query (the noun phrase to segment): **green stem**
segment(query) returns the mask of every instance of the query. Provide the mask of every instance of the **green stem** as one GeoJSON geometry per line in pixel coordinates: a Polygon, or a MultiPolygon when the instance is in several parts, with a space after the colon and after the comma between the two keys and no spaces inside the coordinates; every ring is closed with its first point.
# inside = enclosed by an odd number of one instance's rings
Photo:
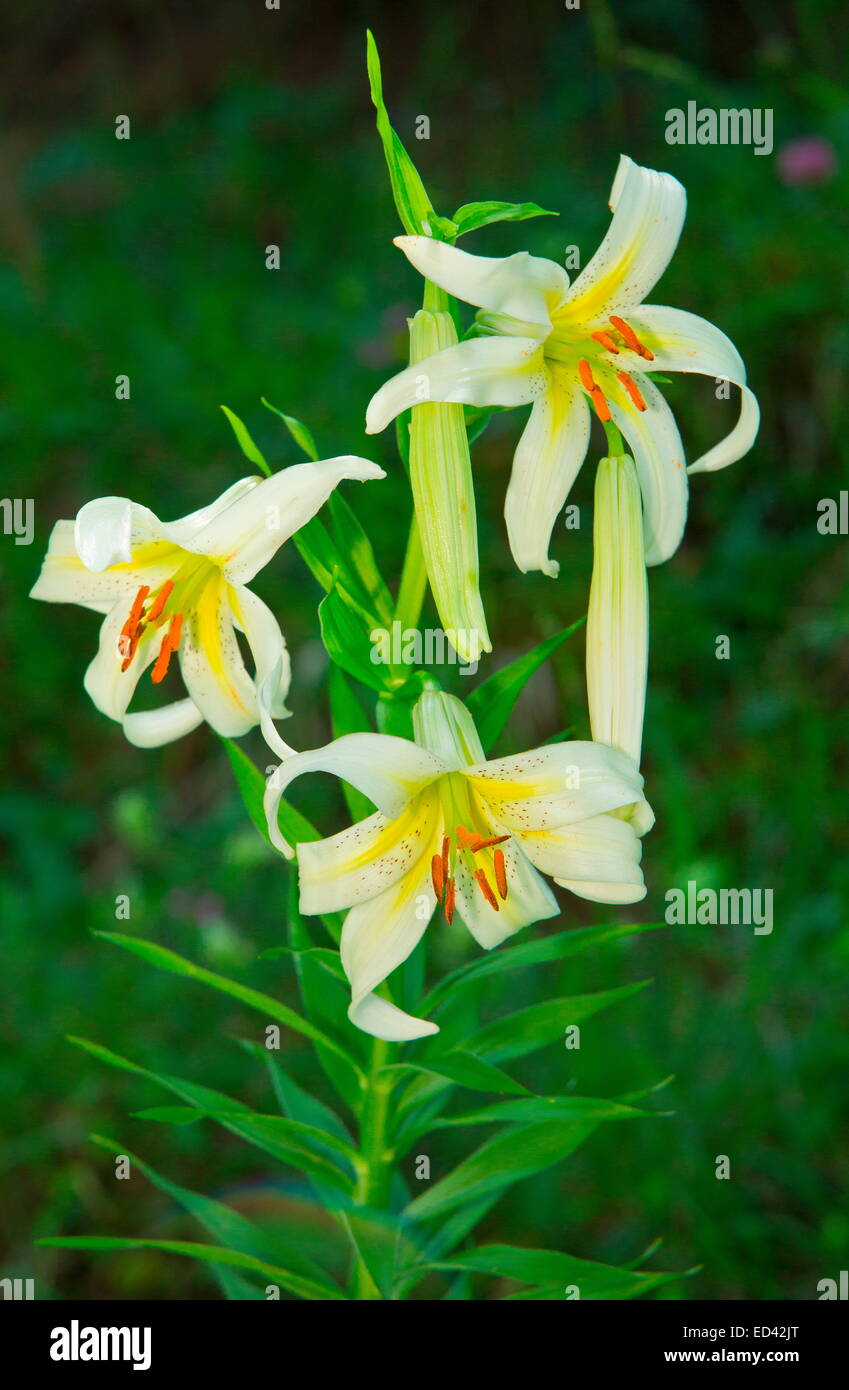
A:
{"type": "MultiPolygon", "coordinates": [[[[388,1205],[391,1177],[392,1153],[387,1149],[388,1129],[393,1081],[390,1074],[381,1073],[391,1054],[391,1044],[376,1037],[372,1043],[370,1060],[360,1116],[359,1133],[359,1171],[353,1199],[357,1205],[380,1209],[388,1205]]],[[[354,1296],[359,1301],[375,1301],[382,1297],[361,1259],[357,1258],[354,1273],[354,1296]]]]}
{"type": "Polygon", "coordinates": [[[427,590],[428,580],[417,519],[414,512],[411,522],[395,611],[395,617],[402,626],[402,630],[407,627],[415,627],[418,623],[427,590]]]}

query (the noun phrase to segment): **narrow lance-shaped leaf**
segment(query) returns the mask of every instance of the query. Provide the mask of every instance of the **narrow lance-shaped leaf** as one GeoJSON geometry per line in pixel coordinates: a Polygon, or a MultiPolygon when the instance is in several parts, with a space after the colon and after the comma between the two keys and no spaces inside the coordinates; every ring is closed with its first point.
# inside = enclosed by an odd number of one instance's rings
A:
{"type": "Polygon", "coordinates": [[[559,1162],[580,1145],[598,1126],[594,1120],[554,1119],[523,1125],[512,1126],[485,1143],[452,1171],[411,1203],[406,1210],[406,1215],[415,1220],[428,1219],[492,1191],[500,1191],[521,1179],[537,1173],[559,1162]]]}
{"type": "Polygon", "coordinates": [[[550,210],[545,209],[534,202],[515,203],[498,201],[484,201],[465,204],[456,210],[452,219],[457,228],[456,237],[490,224],[503,221],[520,221],[539,216],[558,215],[550,210]]]}
{"type": "Polygon", "coordinates": [[[453,224],[435,213],[420,176],[404,146],[391,125],[383,97],[380,61],[376,44],[371,31],[367,31],[367,67],[372,101],[377,112],[377,128],[382,142],[396,208],[406,232],[411,234],[439,236],[443,239],[450,238],[456,230],[453,224]]]}
{"type": "Polygon", "coordinates": [[[603,924],[570,930],[521,942],[514,946],[505,946],[486,955],[480,955],[443,977],[421,1003],[420,1008],[426,1017],[446,1000],[454,997],[457,990],[499,974],[571,958],[590,948],[635,934],[665,927],[665,922],[628,924],[603,924]]]}
{"type": "Polygon", "coordinates": [[[553,1251],[492,1245],[483,1246],[435,1263],[434,1267],[446,1270],[467,1270],[541,1286],[540,1296],[563,1299],[568,1286],[578,1288],[581,1301],[602,1299],[619,1300],[633,1298],[683,1276],[669,1273],[639,1273],[573,1257],[553,1251]]]}
{"type": "Polygon", "coordinates": [[[504,728],[519,695],[529,679],[563,642],[583,625],[585,618],[581,618],[567,628],[542,642],[523,656],[495,673],[475,688],[466,699],[466,703],[475,721],[484,749],[488,752],[504,728]]]}
{"type": "Polygon", "coordinates": [[[333,1052],[359,1078],[362,1074],[356,1064],[342,1047],[313,1024],[276,999],[201,967],[172,951],[145,940],[116,933],[94,932],[95,936],[113,943],[160,969],[203,983],[220,992],[229,995],[273,1020],[307,1037],[327,1050],[333,1052]]]}
{"type": "Polygon", "coordinates": [[[338,1298],[340,1290],[316,1263],[307,1257],[277,1229],[272,1231],[258,1226],[233,1209],[218,1201],[185,1188],[162,1175],[123,1145],[103,1136],[92,1135],[92,1142],[113,1155],[126,1155],[133,1166],[141,1172],[157,1187],[193,1217],[215,1241],[224,1246],[291,1271],[295,1282],[284,1285],[291,1292],[302,1294],[305,1280],[313,1285],[315,1298],[338,1298]]]}
{"type": "Polygon", "coordinates": [[[311,1281],[299,1279],[290,1271],[240,1252],[198,1242],[143,1239],[103,1236],[91,1237],[49,1237],[38,1240],[36,1244],[54,1248],[103,1252],[146,1249],[185,1256],[199,1261],[225,1264],[260,1276],[268,1283],[277,1283],[306,1299],[323,1299],[346,1300],[346,1295],[340,1291],[331,1293],[325,1291],[311,1281]]]}
{"type": "Polygon", "coordinates": [[[348,1196],[352,1189],[352,1177],[337,1164],[336,1154],[352,1169],[356,1156],[348,1143],[325,1137],[308,1126],[283,1118],[258,1114],[236,1099],[184,1079],[154,1072],[124,1058],[101,1045],[71,1037],[73,1043],[109,1065],[140,1076],[168,1090],[198,1109],[203,1115],[279,1160],[323,1180],[336,1192],[348,1196]],[[334,1159],[330,1162],[324,1155],[328,1149],[333,1149],[334,1159]]]}

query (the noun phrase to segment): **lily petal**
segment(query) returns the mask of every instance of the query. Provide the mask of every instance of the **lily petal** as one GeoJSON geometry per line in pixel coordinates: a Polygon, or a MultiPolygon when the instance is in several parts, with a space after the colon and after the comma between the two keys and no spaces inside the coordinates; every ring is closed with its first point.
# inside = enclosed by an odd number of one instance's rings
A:
{"type": "Polygon", "coordinates": [[[430,401],[471,404],[479,406],[514,406],[528,403],[545,392],[548,380],[541,344],[536,338],[494,337],[474,338],[445,349],[406,368],[381,387],[369,403],[366,418],[366,433],[378,433],[403,410],[430,401]]]}
{"type": "Polygon", "coordinates": [[[609,202],[613,217],[602,243],[573,284],[563,309],[564,316],[580,318],[584,323],[603,322],[612,313],[626,312],[643,301],[664,272],[677,246],[686,213],[686,193],[682,185],[671,175],[643,168],[624,155],[620,159],[609,202]]]}
{"type": "Polygon", "coordinates": [[[384,471],[371,461],[355,456],[347,455],[325,460],[293,465],[264,480],[217,515],[186,546],[190,551],[215,558],[221,565],[225,579],[234,584],[247,584],[268,562],[284,542],[311,519],[343,479],[366,480],[386,477],[384,471]]]}
{"type": "Polygon", "coordinates": [[[646,891],[640,866],[641,842],[631,824],[615,816],[602,814],[565,827],[521,834],[519,838],[524,851],[537,868],[574,893],[592,900],[613,903],[637,902],[644,897],[646,891]]]}
{"type": "Polygon", "coordinates": [[[438,800],[434,793],[426,791],[408,803],[396,818],[390,819],[378,812],[337,834],[322,840],[301,843],[298,847],[300,910],[307,916],[346,909],[379,896],[409,874],[415,874],[423,856],[434,843],[437,832],[438,800]]]}
{"type": "Polygon", "coordinates": [[[154,710],[129,713],[124,716],[123,726],[126,739],[136,747],[145,748],[158,747],[181,738],[199,726],[203,721],[203,715],[191,699],[181,699],[154,710]]]}
{"type": "Polygon", "coordinates": [[[98,709],[109,718],[122,723],[140,677],[156,657],[158,650],[155,634],[149,631],[144,634],[126,671],[122,671],[122,658],[119,649],[119,639],[127,618],[127,605],[120,599],[105,617],[100,630],[98,652],[87,668],[84,678],[84,687],[98,709]]]}
{"type": "Polygon", "coordinates": [[[614,421],[627,441],[638,471],[643,501],[643,518],[645,538],[645,560],[647,565],[660,564],[672,556],[681,542],[686,523],[688,500],[688,487],[684,448],[672,413],[659,390],[648,377],[640,373],[630,374],[646,405],[644,412],[637,409],[612,371],[603,373],[603,389],[614,421]]]}
{"type": "Polygon", "coordinates": [[[382,734],[358,733],[344,736],[320,748],[299,753],[283,761],[269,780],[264,802],[271,840],[287,857],[292,857],[293,850],[280,833],[277,821],[277,807],[289,784],[297,777],[308,772],[322,771],[334,774],[364,793],[387,819],[396,819],[411,799],[447,770],[444,764],[408,739],[382,734]]]}
{"type": "Polygon", "coordinates": [[[737,425],[722,441],[690,465],[688,473],[714,471],[732,464],[749,451],[757,435],[760,417],[757,399],[746,383],[746,370],[737,349],[728,337],[708,321],[694,314],[665,306],[645,305],[630,317],[639,338],[655,353],[652,368],[662,372],[696,373],[730,382],[741,390],[740,414],[737,425]]]}
{"type": "Polygon", "coordinates": [[[255,686],[245,667],[236,638],[226,584],[218,578],[207,583],[191,611],[185,614],[179,650],[180,670],[189,695],[212,728],[224,737],[238,737],[254,727],[258,719],[255,686]]]}
{"type": "Polygon", "coordinates": [[[163,530],[176,544],[186,545],[213,520],[242,497],[248,494],[264,480],[258,475],[241,479],[231,485],[211,503],[188,514],[172,522],[163,524],[163,530]]]}
{"type": "Polygon", "coordinates": [[[506,315],[521,322],[549,327],[552,314],[569,293],[569,279],[564,269],[554,262],[522,252],[503,258],[477,256],[429,237],[419,236],[398,236],[394,242],[422,275],[459,299],[490,312],[506,315]]]}
{"type": "Polygon", "coordinates": [[[539,570],[553,578],[559,573],[559,564],[551,560],[548,553],[552,530],[586,454],[590,435],[590,417],[583,391],[561,371],[554,369],[549,390],[536,400],[516,450],[505,503],[505,515],[512,554],[521,572],[539,570]]]}
{"type": "MultiPolygon", "coordinates": [[[[491,949],[527,925],[559,915],[560,907],[551,889],[530,861],[514,837],[499,846],[504,858],[508,895],[503,901],[497,894],[498,911],[494,910],[461,859],[457,860],[455,868],[456,902],[458,912],[474,939],[485,949],[491,949]]],[[[494,876],[482,854],[478,859],[478,866],[487,876],[491,888],[495,891],[494,876]]],[[[488,815],[493,834],[503,833],[504,828],[488,815]]]]}
{"type": "Polygon", "coordinates": [[[351,984],[352,1000],[348,1012],[351,1022],[362,1030],[391,1041],[403,1041],[430,1035],[439,1031],[436,1024],[410,1016],[372,992],[415,950],[437,905],[430,879],[428,854],[426,870],[418,875],[408,875],[365,904],[353,908],[345,918],[340,945],[341,961],[351,984]]]}
{"type": "Polygon", "coordinates": [[[119,599],[124,598],[128,609],[141,584],[147,584],[152,591],[179,566],[179,554],[175,546],[166,541],[155,541],[136,547],[132,563],[119,563],[95,573],[83,563],[77,552],[75,540],[75,522],[62,519],[54,525],[40,574],[29,596],[43,601],[73,603],[104,614],[108,613],[119,599]]]}
{"type": "Polygon", "coordinates": [[[516,833],[550,829],[572,824],[598,814],[643,801],[643,780],[631,760],[616,750],[590,741],[570,741],[547,746],[466,768],[464,773],[497,821],[516,833]]]}
{"type": "Polygon", "coordinates": [[[274,718],[285,718],[291,713],[284,704],[291,682],[291,664],[285,640],[275,617],[265,603],[244,586],[231,586],[229,594],[230,604],[234,619],[245,635],[253,657],[255,668],[255,696],[260,725],[267,743],[278,756],[286,758],[294,751],[280,736],[274,724],[274,718]]]}

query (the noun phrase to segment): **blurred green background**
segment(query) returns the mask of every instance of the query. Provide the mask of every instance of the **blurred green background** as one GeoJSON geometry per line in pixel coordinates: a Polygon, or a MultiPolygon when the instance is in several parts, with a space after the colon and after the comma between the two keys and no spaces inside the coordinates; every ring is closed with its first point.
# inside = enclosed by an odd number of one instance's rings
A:
{"type": "MultiPolygon", "coordinates": [[[[132,920],[117,924],[290,998],[290,967],[255,957],[283,939],[286,874],[246,821],[217,741],[206,729],[157,753],[135,751],[91,706],[80,685],[97,637],[94,614],[27,601],[52,524],[98,494],[126,492],[170,519],[205,502],[246,471],[218,404],[241,414],[276,465],[296,460],[296,450],[258,402],[261,395],[311,424],[323,453],[370,453],[388,467],[387,482],[348,493],[394,579],[402,557],[406,487],[391,435],[367,441],[362,420],[368,396],[402,362],[419,280],[389,243],[398,230],[365,83],[364,26],[371,23],[382,50],[387,103],[442,213],[473,199],[535,200],[562,216],[482,230],[463,244],[486,255],[526,249],[557,259],[574,243],[586,262],[608,224],[606,199],[619,151],[678,175],[689,189],[689,217],[678,253],[654,298],[707,316],[739,344],[763,409],[762,431],[752,455],[725,473],[693,479],[690,528],[676,558],[651,576],[653,636],[644,770],[658,822],[644,849],[649,892],[639,920],[661,919],[666,889],[678,885],[773,888],[776,929],[670,927],[488,991],[486,1009],[498,1015],[531,999],[654,977],[654,985],[587,1028],[583,1051],[543,1056],[537,1083],[610,1096],[676,1074],[664,1096],[675,1116],[605,1127],[567,1164],[511,1190],[481,1228],[487,1238],[622,1263],[662,1236],[661,1268],[703,1268],[660,1297],[806,1300],[848,1263],[846,1021],[847,540],[818,533],[817,502],[847,487],[847,238],[849,234],[849,13],[837,3],[714,4],[651,0],[532,5],[287,4],[110,0],[32,5],[6,4],[0,160],[0,430],[4,496],[35,499],[34,544],[1,535],[4,746],[2,936],[0,1274],[35,1275],[40,1297],[215,1298],[204,1269],[151,1252],[101,1257],[32,1249],[42,1233],[176,1234],[190,1229],[145,1181],[114,1182],[110,1160],[86,1141],[91,1130],[117,1137],[174,1179],[270,1219],[297,1212],[298,1183],[280,1183],[237,1140],[128,1118],[161,1098],[141,1081],[104,1070],[63,1040],[69,1031],[270,1108],[265,1079],[231,1040],[258,1027],[242,1010],[119,954],[88,931],[115,928],[115,895],[130,894],[132,920]],[[705,106],[774,108],[775,151],[665,144],[665,112],[692,99],[705,106]],[[281,270],[265,269],[264,247],[281,245],[281,270]],[[115,401],[115,376],[130,375],[131,400],[115,401]],[[716,1155],[730,1156],[731,1181],[714,1179],[716,1155]],[[113,138],[119,114],[131,117],[131,140],[113,138]],[[730,661],[714,657],[717,634],[731,637],[730,661]],[[419,114],[430,116],[430,141],[414,139],[419,114]]],[[[475,450],[485,595],[498,664],[585,612],[590,560],[591,468],[577,482],[583,529],[555,532],[560,580],[519,576],[507,549],[500,509],[520,420],[514,411],[492,423],[475,450]]],[[[326,663],[316,630],[317,587],[289,545],[256,586],[279,615],[295,660],[289,738],[302,748],[327,739],[326,663]]],[[[587,732],[580,636],[528,688],[502,747],[527,747],[569,724],[587,732]]],[[[710,382],[681,378],[667,389],[692,458],[727,430],[735,406],[715,402],[710,382]]],[[[345,823],[336,788],[316,778],[294,799],[328,833],[345,823]]],[[[434,975],[475,948],[436,924],[429,940],[434,975]]],[[[306,1042],[289,1035],[284,1060],[310,1085],[315,1068],[306,1042]]],[[[617,913],[568,899],[565,922],[613,920],[617,913]]],[[[260,763],[273,761],[255,737],[244,744],[260,763]]]]}

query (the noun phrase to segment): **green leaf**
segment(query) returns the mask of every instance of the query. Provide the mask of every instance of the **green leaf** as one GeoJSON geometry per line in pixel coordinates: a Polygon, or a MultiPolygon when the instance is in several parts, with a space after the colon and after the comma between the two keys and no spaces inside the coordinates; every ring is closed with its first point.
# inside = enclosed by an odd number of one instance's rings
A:
{"type": "Polygon", "coordinates": [[[558,1097],[527,1096],[522,1098],[498,1103],[477,1110],[436,1120],[432,1125],[433,1129],[480,1124],[514,1122],[525,1123],[552,1118],[575,1119],[589,1119],[599,1123],[613,1120],[648,1117],[652,1113],[623,1105],[613,1100],[574,1096],[558,1097]]]}
{"type": "Polygon", "coordinates": [[[503,729],[518,697],[528,680],[562,643],[586,622],[583,616],[569,627],[542,642],[519,659],[498,671],[475,688],[466,699],[466,704],[473,717],[485,751],[489,750],[503,729]]]}
{"type": "Polygon", "coordinates": [[[222,405],[221,408],[232,428],[241,449],[246,458],[260,468],[267,476],[271,476],[271,470],[263,454],[253,440],[246,426],[228,407],[222,405]]]}
{"type": "Polygon", "coordinates": [[[340,1213],[339,1218],[349,1238],[354,1255],[361,1260],[373,1282],[385,1300],[393,1298],[394,1283],[399,1253],[403,1242],[407,1260],[413,1261],[421,1257],[421,1252],[403,1233],[397,1219],[381,1212],[365,1208],[356,1208],[340,1213]]]}
{"type": "Polygon", "coordinates": [[[574,1151],[598,1126],[593,1120],[554,1119],[518,1126],[511,1126],[485,1143],[428,1191],[419,1196],[406,1208],[405,1215],[414,1220],[428,1219],[493,1191],[500,1191],[519,1180],[553,1166],[574,1151]]]}
{"type": "Polygon", "coordinates": [[[396,208],[406,232],[415,235],[438,235],[444,240],[454,233],[453,224],[441,218],[435,213],[420,176],[405,148],[390,123],[383,97],[381,69],[378,50],[370,29],[367,33],[367,66],[371,96],[377,115],[377,128],[382,142],[396,208]]]}
{"type": "MultiPolygon", "coordinates": [[[[296,1084],[280,1064],[274,1052],[250,1040],[240,1040],[242,1047],[251,1055],[264,1062],[268,1070],[276,1098],[283,1114],[290,1119],[309,1126],[318,1133],[326,1133],[330,1140],[341,1141],[351,1152],[352,1144],[350,1134],[339,1116],[296,1084]]],[[[322,1182],[320,1177],[311,1174],[310,1179],[319,1201],[325,1209],[333,1211],[339,1207],[335,1191],[322,1182]]],[[[333,1156],[332,1144],[328,1143],[326,1151],[329,1157],[333,1156]]]]}
{"type": "MultiPolygon", "coordinates": [[[[280,853],[271,842],[263,802],[267,784],[262,772],[232,739],[221,738],[243,802],[252,822],[276,854],[280,853]]],[[[292,845],[321,838],[318,831],[293,807],[282,798],[278,810],[278,824],[285,839],[292,845]]]]}
{"type": "MultiPolygon", "coordinates": [[[[332,732],[335,739],[353,733],[371,731],[371,725],[366,713],[353,691],[345,674],[337,663],[331,663],[329,671],[329,690],[332,732]]],[[[375,809],[373,803],[360,791],[343,780],[342,789],[352,820],[356,822],[371,816],[375,809]]]]}
{"type": "Polygon", "coordinates": [[[286,414],[269,402],[266,398],[262,397],[261,402],[267,409],[279,417],[285,425],[291,436],[305,454],[310,461],[318,461],[319,457],[318,449],[313,435],[309,428],[295,417],[286,414]]]}
{"type": "MultiPolygon", "coordinates": [[[[267,783],[262,772],[234,741],[224,738],[222,740],[244,804],[253,823],[276,854],[280,856],[285,864],[293,868],[293,861],[287,860],[270,840],[263,801],[267,783]]],[[[277,822],[282,834],[291,846],[320,839],[320,834],[312,824],[283,797],[278,805],[277,822]]],[[[340,938],[342,917],[337,912],[320,916],[335,942],[340,938]]],[[[260,953],[260,958],[272,958],[274,949],[260,953]]]]}
{"type": "Polygon", "coordinates": [[[481,1030],[466,1042],[466,1050],[499,1062],[526,1055],[563,1038],[565,1029],[638,992],[652,982],[647,980],[605,991],[544,1001],[496,1021],[481,1030]]]}
{"type": "MultiPolygon", "coordinates": [[[[126,1147],[104,1136],[91,1135],[93,1142],[106,1151],[116,1155],[126,1155],[133,1166],[143,1173],[157,1187],[192,1216],[214,1240],[227,1248],[287,1268],[298,1282],[307,1279],[318,1289],[324,1289],[322,1297],[337,1297],[340,1291],[319,1266],[277,1232],[272,1233],[259,1227],[231,1208],[215,1200],[180,1186],[159,1173],[126,1147]]],[[[288,1291],[299,1293],[300,1287],[287,1284],[288,1291]]]]}
{"type": "Polygon", "coordinates": [[[433,1267],[445,1270],[465,1270],[547,1287],[538,1290],[538,1296],[564,1299],[568,1286],[577,1286],[581,1300],[627,1300],[683,1276],[669,1273],[637,1273],[551,1251],[526,1249],[508,1246],[490,1245],[467,1251],[437,1263],[433,1267]]]}
{"type": "Polygon", "coordinates": [[[405,685],[406,677],[393,674],[393,668],[382,662],[372,661],[372,655],[378,650],[370,640],[371,632],[381,625],[372,622],[367,614],[349,596],[344,588],[335,583],[318,608],[323,643],[331,659],[357,680],[378,692],[393,691],[405,685]]]}
{"type": "Polygon", "coordinates": [[[273,1020],[305,1036],[340,1058],[359,1080],[362,1074],[356,1064],[342,1047],[313,1024],[282,1003],[269,996],[199,966],[170,950],[143,939],[116,933],[94,932],[95,936],[119,946],[150,964],[174,974],[205,984],[218,991],[236,999],[273,1020]]]}
{"type": "Polygon", "coordinates": [[[326,1136],[310,1127],[278,1116],[267,1116],[256,1113],[243,1103],[224,1094],[180,1078],[158,1073],[134,1063],[104,1047],[79,1038],[70,1037],[70,1041],[112,1067],[141,1076],[170,1091],[196,1108],[203,1115],[274,1157],[324,1181],[337,1191],[349,1196],[352,1189],[352,1178],[335,1163],[337,1154],[353,1169],[357,1157],[349,1142],[326,1136]],[[327,1150],[333,1150],[334,1162],[325,1157],[327,1150]]]}
{"type": "Polygon", "coordinates": [[[192,1107],[176,1106],[156,1106],[133,1112],[133,1118],[141,1119],[181,1126],[199,1122],[202,1117],[202,1113],[192,1107]]]}
{"type": "Polygon", "coordinates": [[[299,949],[288,946],[270,947],[259,953],[257,960],[272,960],[282,957],[304,957],[319,965],[334,978],[343,982],[347,980],[341,962],[338,950],[328,948],[311,946],[299,949]]]}
{"type": "Polygon", "coordinates": [[[352,574],[369,603],[363,605],[387,626],[391,623],[394,611],[392,597],[379,569],[371,542],[351,506],[340,492],[334,490],[329,497],[327,505],[331,521],[331,530],[337,550],[344,558],[347,573],[352,574]]]}
{"type": "Polygon", "coordinates": [[[457,227],[456,237],[493,223],[503,221],[519,221],[543,215],[559,215],[541,207],[533,202],[515,203],[495,201],[486,201],[466,204],[457,209],[452,218],[457,227]]]}
{"type": "Polygon", "coordinates": [[[138,1249],[150,1249],[180,1255],[207,1262],[219,1263],[260,1275],[268,1281],[287,1288],[302,1298],[321,1300],[346,1300],[346,1295],[341,1292],[327,1292],[325,1287],[316,1285],[312,1281],[298,1278],[291,1271],[233,1250],[197,1242],[93,1236],[89,1237],[53,1237],[38,1239],[37,1244],[53,1248],[93,1251],[112,1251],[138,1249]]]}
{"type": "Polygon", "coordinates": [[[664,928],[666,923],[633,924],[606,924],[574,929],[528,941],[474,958],[467,964],[456,969],[439,981],[420,1004],[420,1010],[426,1017],[449,997],[453,997],[459,988],[502,973],[567,959],[595,946],[641,932],[664,928]]]}
{"type": "MultiPolygon", "coordinates": [[[[344,1036],[347,1043],[347,1052],[356,1057],[363,1056],[365,1037],[346,1019],[350,995],[347,983],[332,978],[323,963],[313,957],[310,931],[300,911],[297,888],[293,877],[289,884],[288,921],[287,931],[290,945],[295,953],[295,967],[304,1008],[307,1014],[321,1025],[323,1033],[344,1036]]],[[[316,1052],[321,1066],[336,1091],[352,1111],[358,1111],[365,1082],[361,1067],[353,1077],[350,1068],[342,1065],[336,1051],[317,1045],[316,1052]]]]}
{"type": "Polygon", "coordinates": [[[526,1088],[498,1068],[471,1053],[458,1049],[424,1063],[394,1063],[382,1070],[420,1073],[451,1081],[464,1087],[482,1092],[526,1096],[530,1094],[526,1088]]]}

